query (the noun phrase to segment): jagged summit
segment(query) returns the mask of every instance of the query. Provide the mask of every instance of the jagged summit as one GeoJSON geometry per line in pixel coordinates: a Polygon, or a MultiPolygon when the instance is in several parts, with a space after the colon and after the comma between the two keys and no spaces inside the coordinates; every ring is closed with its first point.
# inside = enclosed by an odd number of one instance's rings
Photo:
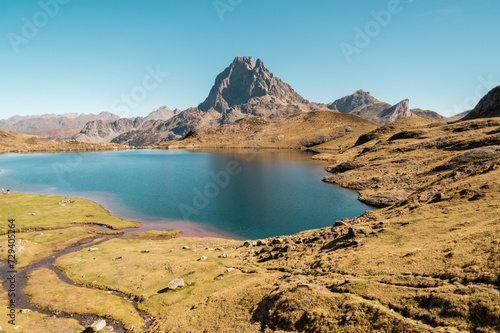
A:
{"type": "Polygon", "coordinates": [[[411,112],[409,105],[409,100],[405,99],[391,107],[391,108],[385,110],[380,114],[380,118],[383,119],[383,123],[388,123],[404,117],[412,117],[416,116],[411,112]]]}
{"type": "Polygon", "coordinates": [[[290,86],[274,76],[264,65],[263,61],[258,58],[255,64],[252,57],[236,57],[229,67],[228,67],[217,76],[214,84],[206,100],[197,107],[202,111],[206,111],[213,109],[222,113],[227,111],[232,107],[248,103],[253,98],[263,97],[269,95],[279,99],[283,104],[292,103],[308,103],[308,101],[296,93],[290,86]]]}
{"type": "Polygon", "coordinates": [[[392,106],[388,103],[382,102],[370,95],[370,93],[362,90],[358,90],[354,94],[343,97],[327,105],[328,108],[334,110],[344,113],[349,113],[358,115],[375,122],[384,125],[388,123],[404,117],[421,117],[438,121],[446,119],[432,110],[410,109],[409,100],[406,99],[392,106]]]}
{"type": "Polygon", "coordinates": [[[484,96],[473,110],[465,117],[461,120],[467,120],[480,118],[491,117],[500,117],[500,85],[494,88],[484,96]]]}

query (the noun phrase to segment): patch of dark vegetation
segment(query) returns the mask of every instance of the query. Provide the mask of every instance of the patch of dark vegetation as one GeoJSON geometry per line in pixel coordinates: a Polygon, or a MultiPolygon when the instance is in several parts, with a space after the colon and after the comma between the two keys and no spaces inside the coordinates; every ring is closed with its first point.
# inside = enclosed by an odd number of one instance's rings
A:
{"type": "Polygon", "coordinates": [[[423,131],[403,131],[398,133],[397,133],[390,137],[388,140],[391,141],[403,139],[421,139],[423,138],[422,133],[423,135],[423,131]]]}
{"type": "Polygon", "coordinates": [[[341,137],[345,135],[347,133],[341,132],[337,132],[339,133],[335,133],[328,135],[322,135],[315,137],[307,139],[304,139],[299,142],[299,145],[304,147],[307,148],[322,144],[341,137]]]}
{"type": "Polygon", "coordinates": [[[347,161],[334,166],[327,167],[326,171],[333,173],[342,173],[351,170],[357,169],[363,167],[364,165],[363,163],[355,161],[347,161]]]}

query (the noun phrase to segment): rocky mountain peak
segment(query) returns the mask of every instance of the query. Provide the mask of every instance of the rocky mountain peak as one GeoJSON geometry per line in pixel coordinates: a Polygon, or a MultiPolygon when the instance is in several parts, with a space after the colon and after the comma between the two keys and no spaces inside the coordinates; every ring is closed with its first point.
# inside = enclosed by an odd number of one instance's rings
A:
{"type": "Polygon", "coordinates": [[[236,56],[231,65],[232,68],[239,68],[239,67],[247,70],[251,70],[255,67],[253,58],[249,56],[242,56],[244,57],[236,56]]]}
{"type": "Polygon", "coordinates": [[[500,117],[500,85],[494,88],[484,96],[473,110],[465,117],[461,120],[467,120],[480,118],[491,117],[500,117]]]}
{"type": "Polygon", "coordinates": [[[236,57],[230,66],[218,75],[208,97],[198,108],[203,111],[207,111],[213,109],[220,113],[225,112],[235,106],[246,104],[252,99],[270,95],[275,97],[286,104],[289,102],[302,103],[309,103],[299,95],[287,84],[272,75],[259,58],[255,64],[252,57],[236,57]]]}
{"type": "Polygon", "coordinates": [[[152,112],[146,117],[145,118],[146,121],[153,120],[167,120],[169,119],[180,112],[179,109],[175,109],[172,111],[171,109],[166,106],[162,106],[156,110],[152,112]]]}
{"type": "Polygon", "coordinates": [[[409,100],[405,99],[391,107],[387,109],[381,114],[381,118],[385,118],[384,122],[387,123],[391,122],[404,117],[411,117],[415,116],[411,111],[409,105],[409,100]]]}
{"type": "Polygon", "coordinates": [[[357,90],[354,94],[343,97],[327,105],[328,108],[334,110],[344,113],[354,113],[358,110],[368,105],[374,104],[379,102],[376,98],[372,97],[369,92],[366,92],[362,90],[357,90]]]}

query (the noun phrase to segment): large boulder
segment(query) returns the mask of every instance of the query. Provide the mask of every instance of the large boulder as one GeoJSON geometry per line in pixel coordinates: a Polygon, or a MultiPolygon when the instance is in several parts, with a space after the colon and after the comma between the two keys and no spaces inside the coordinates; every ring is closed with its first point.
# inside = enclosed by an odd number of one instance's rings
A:
{"type": "Polygon", "coordinates": [[[171,290],[175,290],[175,289],[183,287],[185,284],[184,280],[179,278],[180,279],[174,279],[171,281],[169,283],[167,288],[171,290]]]}
{"type": "Polygon", "coordinates": [[[395,191],[390,191],[379,193],[360,199],[363,202],[369,205],[380,208],[387,207],[397,204],[407,199],[414,191],[408,190],[393,190],[395,191]]]}

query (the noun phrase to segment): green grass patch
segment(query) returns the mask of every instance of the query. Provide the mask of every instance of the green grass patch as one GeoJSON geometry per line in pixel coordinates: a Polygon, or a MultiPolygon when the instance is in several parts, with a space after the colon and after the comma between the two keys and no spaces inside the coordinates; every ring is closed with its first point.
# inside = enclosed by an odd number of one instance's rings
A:
{"type": "Polygon", "coordinates": [[[7,195],[0,195],[0,215],[5,223],[0,223],[0,234],[7,233],[8,228],[7,219],[15,219],[16,229],[18,231],[52,229],[82,224],[91,224],[105,226],[113,229],[134,228],[139,226],[139,223],[128,220],[120,219],[111,215],[101,206],[93,202],[84,199],[72,198],[68,198],[75,201],[72,203],[65,203],[65,206],[60,205],[61,201],[68,197],[46,195],[15,193],[7,195]]]}
{"type": "MultiPolygon", "coordinates": [[[[85,239],[95,236],[99,230],[91,227],[74,227],[52,230],[47,230],[35,232],[17,233],[15,245],[16,268],[19,269],[27,266],[36,261],[47,257],[63,250],[68,247],[72,246],[85,239]]],[[[8,260],[9,245],[7,235],[0,235],[0,260],[8,260]]]]}
{"type": "Polygon", "coordinates": [[[32,303],[52,311],[62,311],[67,313],[90,314],[94,314],[102,317],[114,319],[123,323],[127,330],[133,330],[134,326],[138,333],[142,331],[144,324],[139,314],[129,302],[117,296],[109,294],[105,291],[73,286],[65,283],[60,280],[55,273],[48,269],[36,269],[28,274],[28,280],[25,291],[31,298],[32,303]]]}

